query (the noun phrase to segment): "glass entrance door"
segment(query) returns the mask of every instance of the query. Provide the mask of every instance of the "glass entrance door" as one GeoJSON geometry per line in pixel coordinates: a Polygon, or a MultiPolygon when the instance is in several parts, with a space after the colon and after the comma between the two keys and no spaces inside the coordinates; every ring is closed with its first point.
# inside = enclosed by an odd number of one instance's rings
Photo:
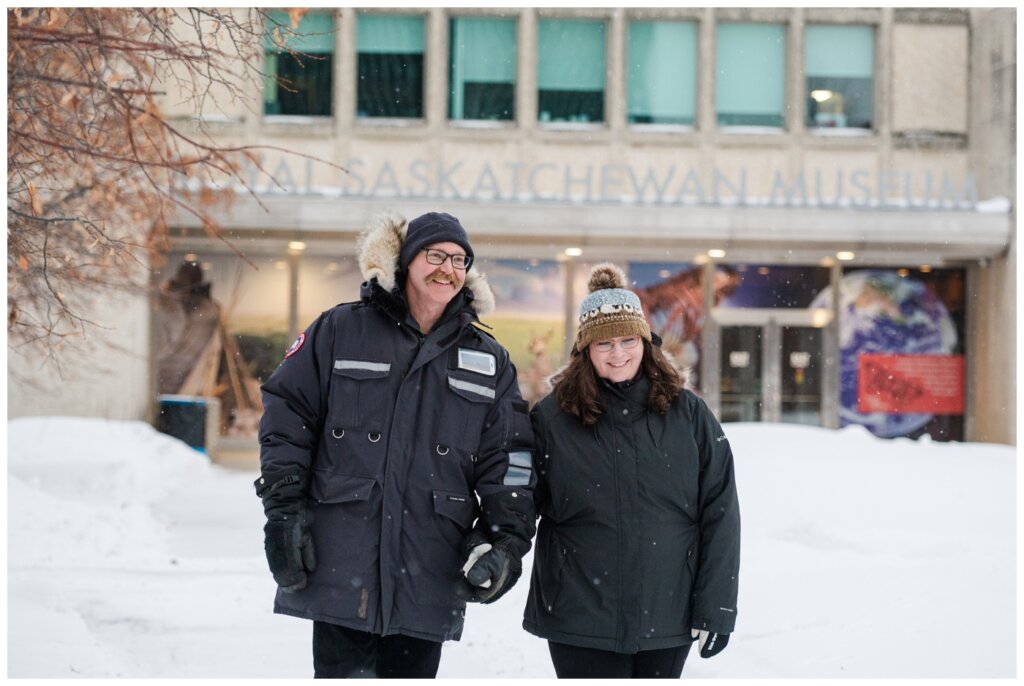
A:
{"type": "Polygon", "coordinates": [[[781,407],[780,422],[822,426],[822,332],[820,328],[797,326],[783,326],[781,338],[781,407]]]}
{"type": "Polygon", "coordinates": [[[822,329],[811,326],[779,325],[774,319],[762,324],[721,325],[720,421],[759,421],[822,425],[822,329]]]}
{"type": "Polygon", "coordinates": [[[720,406],[720,418],[721,422],[738,421],[761,421],[763,413],[762,390],[762,326],[726,326],[721,328],[721,346],[722,364],[720,380],[721,395],[720,406]]]}

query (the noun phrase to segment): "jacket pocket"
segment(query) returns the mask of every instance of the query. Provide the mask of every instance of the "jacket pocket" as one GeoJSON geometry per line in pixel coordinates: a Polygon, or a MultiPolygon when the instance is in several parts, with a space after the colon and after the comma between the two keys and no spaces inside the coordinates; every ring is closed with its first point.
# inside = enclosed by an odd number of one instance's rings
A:
{"type": "Polygon", "coordinates": [[[331,390],[332,406],[331,410],[332,422],[338,430],[371,431],[381,432],[383,419],[387,414],[387,394],[390,386],[387,382],[392,370],[392,363],[350,359],[336,359],[333,371],[336,387],[331,390]]]}
{"type": "Polygon", "coordinates": [[[465,493],[441,490],[433,490],[434,511],[439,516],[435,518],[438,533],[443,541],[454,547],[458,546],[464,537],[468,534],[473,522],[476,508],[476,497],[465,493]]]}
{"type": "Polygon", "coordinates": [[[311,496],[321,504],[336,504],[365,501],[370,497],[376,482],[373,478],[346,475],[318,470],[312,470],[311,496]]]}
{"type": "Polygon", "coordinates": [[[548,529],[543,542],[538,538],[535,563],[537,586],[540,603],[545,611],[551,614],[557,614],[556,607],[563,584],[563,572],[568,556],[568,551],[553,529],[548,529]]]}
{"type": "Polygon", "coordinates": [[[485,403],[489,404],[493,403],[496,397],[496,393],[494,387],[485,383],[480,379],[472,377],[467,378],[465,375],[457,375],[450,373],[448,376],[448,385],[450,390],[460,397],[475,403],[485,403]]]}
{"type": "Polygon", "coordinates": [[[493,384],[493,379],[487,379],[479,375],[448,373],[447,382],[449,394],[445,401],[441,416],[441,424],[438,428],[438,444],[443,447],[457,447],[469,454],[475,453],[479,450],[481,436],[484,431],[487,414],[496,400],[496,392],[494,386],[487,384],[488,380],[493,384]]]}
{"type": "Polygon", "coordinates": [[[433,490],[434,512],[451,520],[463,528],[468,530],[473,521],[476,502],[475,497],[469,494],[438,490],[433,490]]]}
{"type": "Polygon", "coordinates": [[[695,545],[687,549],[685,562],[686,576],[683,599],[685,602],[685,616],[688,624],[695,604],[695,598],[697,571],[698,547],[695,545]]]}

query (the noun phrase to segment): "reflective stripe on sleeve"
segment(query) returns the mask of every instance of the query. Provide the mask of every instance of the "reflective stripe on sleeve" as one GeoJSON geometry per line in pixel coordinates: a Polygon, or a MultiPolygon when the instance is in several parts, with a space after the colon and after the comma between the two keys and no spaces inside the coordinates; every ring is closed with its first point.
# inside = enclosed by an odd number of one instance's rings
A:
{"type": "Polygon", "coordinates": [[[503,485],[508,486],[525,486],[529,485],[532,472],[532,453],[529,451],[514,451],[508,453],[509,461],[509,466],[503,481],[503,485]]]}
{"type": "Polygon", "coordinates": [[[529,485],[532,472],[530,469],[525,469],[510,465],[504,478],[503,485],[508,486],[525,486],[529,485]]]}
{"type": "Polygon", "coordinates": [[[525,469],[532,469],[532,453],[529,451],[516,451],[508,453],[510,464],[525,469]]]}

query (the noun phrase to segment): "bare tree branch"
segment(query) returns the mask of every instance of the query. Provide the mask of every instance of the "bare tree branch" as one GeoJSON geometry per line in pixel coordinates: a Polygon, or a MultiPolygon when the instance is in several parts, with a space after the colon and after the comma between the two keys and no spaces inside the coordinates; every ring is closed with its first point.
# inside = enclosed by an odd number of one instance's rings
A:
{"type": "Polygon", "coordinates": [[[290,22],[281,23],[261,9],[159,8],[39,8],[8,9],[8,331],[11,348],[42,348],[41,358],[56,362],[59,349],[90,339],[87,330],[100,327],[88,318],[87,302],[104,294],[148,288],[148,265],[158,265],[168,242],[169,219],[178,211],[194,216],[208,234],[224,241],[244,260],[254,266],[222,233],[215,216],[232,200],[234,187],[243,189],[267,209],[253,189],[246,168],[280,187],[256,154],[265,150],[291,154],[342,169],[325,160],[273,146],[221,145],[210,135],[202,118],[182,122],[164,114],[160,99],[178,91],[191,112],[201,114],[228,102],[241,102],[252,111],[260,106],[257,95],[265,81],[264,54],[268,31],[281,51],[296,54],[287,46],[305,10],[290,9],[290,22]]]}

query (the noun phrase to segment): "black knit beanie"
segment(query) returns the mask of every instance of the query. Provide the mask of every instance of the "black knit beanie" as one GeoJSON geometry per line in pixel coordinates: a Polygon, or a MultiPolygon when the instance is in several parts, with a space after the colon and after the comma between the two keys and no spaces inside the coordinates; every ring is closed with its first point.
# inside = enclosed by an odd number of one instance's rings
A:
{"type": "Polygon", "coordinates": [[[414,219],[409,223],[406,235],[399,253],[399,267],[402,272],[406,271],[409,265],[419,251],[431,245],[444,242],[453,242],[462,247],[471,259],[474,255],[467,233],[456,217],[446,213],[430,212],[414,219]]]}

